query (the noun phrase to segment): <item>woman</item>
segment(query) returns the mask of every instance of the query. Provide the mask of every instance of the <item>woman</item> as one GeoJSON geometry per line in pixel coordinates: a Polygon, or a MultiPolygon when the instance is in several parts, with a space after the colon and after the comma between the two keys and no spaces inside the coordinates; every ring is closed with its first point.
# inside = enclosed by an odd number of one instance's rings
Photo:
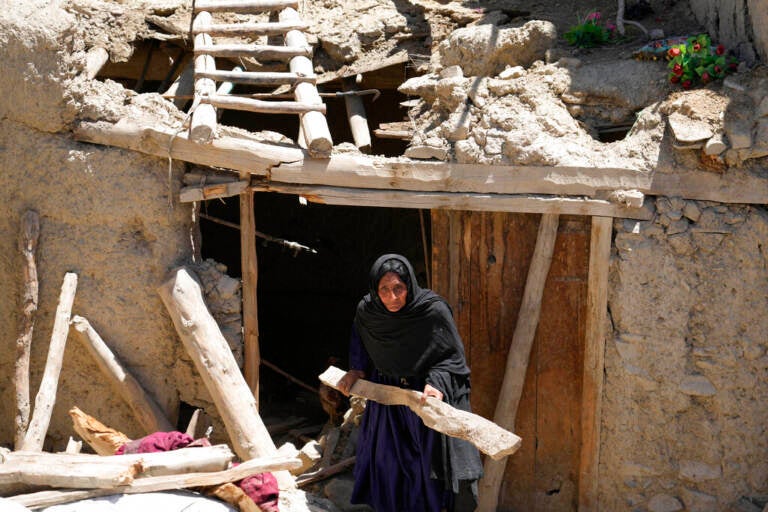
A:
{"type": "MultiPolygon", "coordinates": [[[[419,287],[412,267],[405,257],[395,254],[385,254],[372,265],[369,277],[369,292],[358,304],[353,326],[350,348],[350,370],[339,382],[340,390],[346,394],[357,379],[365,377],[374,382],[422,391],[424,400],[430,395],[460,409],[470,411],[470,372],[465,360],[463,346],[447,302],[433,291],[419,287]]],[[[445,436],[425,426],[420,418],[405,406],[388,406],[369,401],[361,425],[354,472],[355,480],[351,503],[368,503],[378,512],[413,512],[470,511],[475,509],[478,480],[482,473],[479,451],[468,442],[445,436]]]]}

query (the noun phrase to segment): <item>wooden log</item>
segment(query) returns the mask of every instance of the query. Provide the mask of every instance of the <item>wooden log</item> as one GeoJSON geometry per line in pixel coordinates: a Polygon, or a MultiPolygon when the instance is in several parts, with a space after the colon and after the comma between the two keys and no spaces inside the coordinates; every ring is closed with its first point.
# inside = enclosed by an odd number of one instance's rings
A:
{"type": "Polygon", "coordinates": [[[198,490],[209,496],[214,496],[232,505],[241,512],[262,512],[261,510],[245,492],[240,486],[232,483],[225,483],[219,485],[199,488],[198,490]]]}
{"type": "Polygon", "coordinates": [[[101,47],[96,46],[88,50],[86,54],[85,74],[88,79],[94,79],[109,60],[109,54],[107,50],[101,47]]]}
{"type": "MultiPolygon", "coordinates": [[[[559,221],[558,215],[554,214],[541,215],[535,249],[528,272],[524,293],[507,359],[504,376],[494,415],[494,421],[504,428],[514,428],[516,415],[522,392],[530,354],[539,320],[544,288],[552,259],[559,221]]],[[[479,493],[478,512],[493,512],[497,509],[499,491],[506,467],[506,459],[499,458],[494,460],[486,460],[484,466],[484,474],[479,483],[479,493]]]]}
{"type": "Polygon", "coordinates": [[[522,213],[539,213],[607,216],[647,220],[653,217],[651,210],[630,208],[604,200],[545,196],[493,194],[418,192],[395,190],[379,190],[315,186],[288,185],[275,181],[252,184],[253,190],[258,191],[287,193],[301,196],[312,202],[323,204],[402,208],[511,212],[522,213]]]}
{"type": "Polygon", "coordinates": [[[211,199],[229,197],[241,194],[250,184],[249,180],[238,181],[205,185],[196,185],[184,187],[179,191],[179,201],[183,203],[210,200],[211,199]]]}
{"type": "Polygon", "coordinates": [[[298,8],[298,0],[197,0],[195,3],[195,11],[225,12],[248,13],[259,13],[280,10],[287,7],[298,8]]]}
{"type": "Polygon", "coordinates": [[[311,46],[298,47],[252,44],[212,44],[210,45],[201,45],[194,48],[195,54],[207,54],[216,57],[236,58],[239,57],[252,57],[260,60],[267,61],[271,60],[278,61],[287,61],[294,57],[299,56],[309,57],[313,54],[311,46]]]}
{"type": "Polygon", "coordinates": [[[75,137],[81,141],[120,147],[164,158],[170,158],[208,166],[245,171],[259,175],[265,175],[269,166],[284,161],[295,161],[304,158],[304,153],[300,148],[234,137],[220,137],[207,144],[198,144],[188,139],[187,134],[183,132],[177,133],[170,129],[163,128],[159,125],[137,124],[129,119],[124,119],[115,124],[106,122],[82,123],[75,130],[75,137]]]}
{"type": "MultiPolygon", "coordinates": [[[[173,272],[172,277],[158,289],[159,293],[184,344],[214,401],[217,406],[236,452],[243,460],[271,456],[277,451],[259,415],[257,401],[242,374],[228,344],[206,306],[200,285],[190,270],[182,267],[173,272]]],[[[292,476],[286,472],[280,472],[275,475],[282,490],[296,488],[292,476]]]]}
{"type": "Polygon", "coordinates": [[[29,369],[32,337],[34,328],[35,316],[38,306],[39,286],[35,256],[37,248],[40,230],[39,223],[39,215],[34,210],[27,210],[21,218],[20,231],[18,243],[24,262],[23,269],[24,288],[22,302],[22,323],[19,336],[16,341],[15,378],[15,394],[16,410],[14,436],[14,445],[16,449],[20,448],[29,425],[30,407],[29,369]]]}
{"type": "Polygon", "coordinates": [[[302,487],[330,477],[342,472],[351,467],[355,464],[356,457],[352,456],[345,459],[333,465],[328,466],[312,473],[306,473],[297,478],[297,483],[298,487],[302,487]]]}
{"type": "Polygon", "coordinates": [[[108,378],[114,389],[128,405],[136,418],[147,434],[159,431],[171,431],[175,429],[162,409],[152,397],[141,385],[123,366],[116,356],[86,319],[80,316],[74,316],[71,321],[82,343],[96,362],[103,374],[108,378]]]}
{"type": "MultiPolygon", "coordinates": [[[[515,452],[520,446],[522,439],[481,416],[465,411],[459,410],[433,397],[427,397],[425,404],[421,403],[423,394],[418,391],[378,384],[359,378],[350,390],[350,394],[358,396],[387,405],[403,405],[408,407],[422,419],[427,426],[446,435],[463,439],[473,444],[483,453],[494,459],[502,458],[515,452]]],[[[338,390],[338,383],[345,374],[344,370],[331,366],[319,377],[320,381],[338,390]]]]}
{"type": "MultiPolygon", "coordinates": [[[[301,116],[300,123],[303,136],[309,154],[314,158],[327,158],[331,153],[333,145],[326,118],[319,112],[307,112],[301,116]]],[[[307,83],[299,83],[294,89],[295,98],[299,103],[321,104],[322,100],[315,85],[307,83]]],[[[290,60],[289,65],[290,71],[301,75],[315,77],[312,61],[308,57],[296,56],[290,60]]],[[[302,47],[308,45],[305,35],[298,30],[290,30],[285,35],[286,46],[295,46],[302,47]]],[[[299,24],[299,14],[292,8],[286,8],[278,14],[280,21],[288,24],[293,23],[299,24]]]]}
{"type": "MultiPolygon", "coordinates": [[[[371,150],[371,136],[366,113],[363,101],[360,96],[349,94],[344,96],[345,104],[350,127],[355,145],[362,153],[369,153],[371,150]]],[[[348,77],[343,80],[343,85],[344,91],[351,92],[358,90],[355,79],[355,77],[348,77]]]]}
{"type": "Polygon", "coordinates": [[[296,101],[267,101],[243,97],[229,97],[217,94],[200,100],[204,103],[208,103],[216,107],[228,109],[273,114],[304,114],[310,112],[316,112],[324,114],[326,111],[326,104],[320,104],[304,103],[296,101]]]}
{"type": "MultiPolygon", "coordinates": [[[[193,141],[203,143],[207,142],[215,137],[217,125],[217,119],[214,105],[207,103],[199,102],[194,108],[189,130],[189,138],[193,141]]],[[[195,79],[194,91],[196,100],[216,94],[216,85],[214,80],[203,76],[207,72],[212,72],[216,71],[215,60],[212,56],[204,54],[195,55],[194,63],[195,79]]],[[[194,40],[195,46],[203,46],[212,44],[212,37],[207,31],[211,24],[211,15],[207,12],[201,12],[196,15],[193,24],[193,31],[197,30],[194,40]]]]}
{"type": "MultiPolygon", "coordinates": [[[[235,84],[229,81],[223,81],[218,87],[216,91],[215,96],[226,96],[230,94],[234,88],[235,84]]],[[[217,112],[217,122],[220,122],[223,115],[223,110],[220,108],[217,112]]],[[[236,66],[232,68],[231,72],[235,73],[243,71],[243,68],[239,66],[236,66]]]]}
{"type": "Polygon", "coordinates": [[[73,428],[78,435],[98,454],[104,456],[114,455],[117,450],[125,444],[131,441],[125,434],[105,425],[93,417],[88,415],[77,407],[72,407],[68,412],[73,422],[73,428]]]}
{"type": "Polygon", "coordinates": [[[274,456],[252,459],[244,462],[232,468],[223,471],[194,473],[141,478],[135,479],[131,484],[110,489],[94,489],[74,491],[46,491],[14,496],[8,499],[14,502],[30,508],[40,508],[95,497],[116,494],[127,494],[144,493],[175,489],[205,486],[237,481],[256,473],[286,470],[299,466],[301,462],[298,458],[283,456],[274,456]]]}
{"type": "Polygon", "coordinates": [[[16,458],[12,455],[6,458],[5,462],[0,465],[0,485],[20,483],[32,485],[45,485],[54,487],[75,488],[113,488],[129,484],[143,469],[141,462],[132,459],[122,460],[107,460],[97,455],[92,455],[93,459],[83,459],[84,455],[54,454],[37,452],[39,457],[35,459],[24,457],[16,458]]]}
{"type": "Polygon", "coordinates": [[[238,72],[218,70],[196,70],[196,76],[199,78],[208,78],[217,81],[229,81],[236,83],[261,86],[276,85],[294,85],[300,83],[315,83],[316,76],[303,76],[290,72],[238,72]]]}
{"type": "Polygon", "coordinates": [[[83,441],[76,441],[70,436],[64,453],[71,454],[78,454],[81,453],[83,441]]]}
{"type": "Polygon", "coordinates": [[[592,217],[588,273],[587,308],[584,359],[584,372],[582,389],[581,434],[582,439],[579,472],[579,512],[598,511],[598,479],[603,382],[604,374],[605,331],[608,303],[608,276],[610,264],[612,229],[613,219],[604,217],[592,217]]]}
{"type": "Polygon", "coordinates": [[[163,95],[169,97],[173,97],[172,101],[178,109],[182,109],[187,102],[188,101],[187,96],[192,97],[194,93],[194,60],[186,66],[182,72],[174,81],[165,92],[163,95]]]}
{"type": "Polygon", "coordinates": [[[55,403],[59,377],[63,362],[64,350],[69,329],[69,322],[77,285],[77,273],[66,273],[63,281],[50,342],[48,355],[40,387],[36,396],[34,409],[31,421],[21,446],[23,450],[41,451],[48,428],[55,403]]]}
{"type": "Polygon", "coordinates": [[[20,504],[14,502],[6,498],[0,497],[0,509],[4,512],[32,512],[27,508],[20,504]]]}
{"type": "Polygon", "coordinates": [[[243,370],[245,381],[255,402],[256,411],[258,411],[260,368],[261,360],[259,342],[258,302],[257,298],[258,274],[254,202],[254,193],[250,190],[245,190],[239,197],[240,218],[241,264],[242,286],[244,361],[243,370]]]}
{"type": "MultiPolygon", "coordinates": [[[[248,23],[230,24],[212,24],[203,29],[199,28],[197,29],[193,28],[193,34],[204,32],[212,36],[247,37],[280,35],[292,31],[304,31],[308,29],[309,25],[300,21],[284,21],[279,22],[248,23]]],[[[292,43],[287,46],[294,46],[292,43]]]]}

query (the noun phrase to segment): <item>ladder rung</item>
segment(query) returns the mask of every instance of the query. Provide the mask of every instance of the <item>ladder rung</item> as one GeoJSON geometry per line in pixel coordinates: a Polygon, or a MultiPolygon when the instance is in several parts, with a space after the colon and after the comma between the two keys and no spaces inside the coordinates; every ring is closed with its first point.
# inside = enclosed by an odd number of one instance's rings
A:
{"type": "Polygon", "coordinates": [[[300,22],[264,22],[262,23],[220,24],[213,24],[203,27],[197,27],[193,28],[193,34],[206,33],[212,36],[245,36],[272,35],[283,34],[292,30],[305,31],[310,26],[306,23],[300,22]]]}
{"type": "Polygon", "coordinates": [[[266,60],[288,60],[294,57],[299,56],[310,57],[313,49],[309,46],[301,47],[249,44],[237,44],[217,45],[213,45],[206,45],[194,48],[195,54],[205,54],[217,57],[234,57],[247,56],[259,58],[266,60]]]}
{"type": "Polygon", "coordinates": [[[199,72],[196,70],[195,75],[195,79],[206,78],[221,82],[229,82],[253,85],[277,85],[288,84],[293,85],[299,83],[316,83],[316,76],[305,77],[292,72],[240,72],[230,71],[208,70],[199,72]]]}
{"type": "Polygon", "coordinates": [[[326,110],[326,104],[313,104],[290,101],[265,101],[254,99],[238,97],[231,97],[219,95],[206,96],[201,97],[201,103],[208,103],[218,108],[264,113],[287,114],[301,114],[309,112],[320,112],[325,114],[326,110]]]}
{"type": "Polygon", "coordinates": [[[195,12],[205,11],[212,12],[260,13],[263,12],[278,11],[288,7],[298,8],[298,0],[197,0],[194,2],[195,8],[195,12]]]}

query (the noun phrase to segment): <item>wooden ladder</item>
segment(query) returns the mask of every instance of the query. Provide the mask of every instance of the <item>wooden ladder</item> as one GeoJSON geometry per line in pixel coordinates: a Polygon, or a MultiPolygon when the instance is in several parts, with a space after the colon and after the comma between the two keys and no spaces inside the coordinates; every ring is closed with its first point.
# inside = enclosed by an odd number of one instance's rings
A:
{"type": "Polygon", "coordinates": [[[328,157],[332,149],[332,141],[325,116],[326,108],[317,90],[311,57],[312,51],[303,32],[309,26],[302,22],[297,11],[298,0],[195,0],[192,31],[194,38],[194,107],[189,132],[190,141],[209,142],[216,132],[217,121],[216,108],[278,114],[298,114],[300,118],[299,144],[306,147],[311,157],[328,157]],[[237,66],[232,71],[216,70],[215,57],[251,57],[288,61],[288,72],[248,72],[237,66]],[[291,86],[295,101],[271,101],[230,95],[234,83],[265,86],[291,86]],[[213,24],[211,12],[249,14],[278,12],[278,22],[222,24],[213,24]],[[284,46],[251,44],[215,44],[213,38],[219,36],[253,38],[257,36],[271,36],[283,34],[284,46]]]}

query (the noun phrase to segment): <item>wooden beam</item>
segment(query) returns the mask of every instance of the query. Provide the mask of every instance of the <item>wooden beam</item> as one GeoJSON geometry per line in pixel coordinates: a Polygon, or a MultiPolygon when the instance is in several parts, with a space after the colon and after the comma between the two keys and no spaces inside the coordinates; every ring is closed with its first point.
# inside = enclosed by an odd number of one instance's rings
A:
{"type": "Polygon", "coordinates": [[[179,201],[183,203],[208,200],[212,199],[229,197],[239,195],[247,188],[250,183],[249,179],[231,182],[206,185],[193,185],[184,187],[180,190],[179,197],[179,201]]]}
{"type": "MultiPolygon", "coordinates": [[[[495,460],[514,453],[520,447],[521,438],[477,414],[457,409],[433,397],[426,397],[426,402],[422,403],[423,394],[418,391],[374,383],[364,379],[358,379],[350,390],[350,395],[359,396],[386,405],[401,405],[406,406],[422,419],[425,425],[443,434],[465,440],[473,444],[483,453],[495,460]]],[[[331,365],[319,378],[322,383],[339,390],[338,384],[346,372],[331,365]]]]}
{"type": "Polygon", "coordinates": [[[219,12],[254,13],[259,13],[280,10],[287,7],[298,8],[298,0],[197,0],[194,4],[196,12],[200,11],[219,12]]]}
{"type": "Polygon", "coordinates": [[[24,261],[23,272],[24,287],[22,303],[22,323],[19,335],[16,341],[15,378],[14,377],[16,410],[14,434],[14,445],[16,449],[20,449],[29,424],[30,412],[30,400],[29,373],[32,337],[34,328],[35,315],[38,307],[39,291],[39,284],[35,257],[38,243],[40,230],[38,213],[33,210],[27,210],[21,218],[18,245],[24,261]]]}
{"type": "Polygon", "coordinates": [[[83,461],[82,456],[47,454],[39,451],[40,460],[22,459],[14,459],[11,453],[0,467],[0,485],[19,483],[31,485],[73,488],[107,488],[112,489],[116,487],[129,484],[142,470],[141,462],[134,459],[125,459],[121,460],[94,455],[87,463],[83,461]]]}
{"type": "Polygon", "coordinates": [[[645,194],[672,197],[681,197],[685,199],[705,200],[724,203],[743,204],[768,204],[768,178],[763,174],[744,169],[734,168],[724,173],[718,173],[677,169],[669,173],[655,172],[648,191],[644,190],[645,194]]]}
{"type": "Polygon", "coordinates": [[[300,83],[310,83],[314,84],[316,80],[316,76],[301,76],[295,73],[289,72],[248,72],[244,71],[240,72],[216,70],[209,70],[196,71],[196,76],[205,78],[209,78],[216,81],[229,81],[235,83],[264,86],[273,85],[294,85],[300,83]]]}
{"type": "MultiPolygon", "coordinates": [[[[325,116],[319,112],[307,112],[300,117],[301,132],[309,154],[314,158],[326,158],[330,156],[333,146],[331,136],[325,116]]],[[[299,83],[294,89],[295,100],[301,103],[320,104],[323,103],[315,85],[307,83],[299,83]]],[[[315,78],[314,67],[310,58],[301,56],[296,56],[289,61],[289,68],[291,72],[315,78]]],[[[298,28],[285,32],[285,46],[299,47],[308,46],[307,38],[298,28]]],[[[286,24],[299,24],[299,15],[294,8],[286,8],[279,13],[279,20],[286,24]]]]}
{"type": "Polygon", "coordinates": [[[104,375],[108,378],[114,389],[128,405],[139,423],[144,429],[146,434],[161,431],[167,432],[175,429],[155,400],[147,392],[142,386],[123,366],[117,357],[85,318],[78,316],[74,316],[71,322],[83,345],[93,358],[104,375]]]}
{"type": "Polygon", "coordinates": [[[258,410],[259,402],[260,353],[257,293],[258,283],[258,271],[254,203],[254,194],[252,190],[245,190],[240,195],[240,226],[241,260],[243,320],[244,356],[244,374],[245,380],[253,396],[258,410]]]}
{"type": "Polygon", "coordinates": [[[581,436],[582,440],[579,473],[579,512],[598,511],[598,470],[599,464],[602,399],[607,308],[608,278],[610,263],[612,228],[613,219],[605,217],[592,217],[587,297],[587,307],[582,394],[581,423],[581,436]]]}
{"type": "Polygon", "coordinates": [[[201,45],[194,48],[195,54],[202,53],[217,57],[225,57],[229,58],[238,57],[251,57],[262,60],[271,60],[286,61],[296,56],[311,57],[313,49],[308,45],[303,47],[298,47],[252,44],[213,44],[209,45],[201,45]]]}
{"type": "Polygon", "coordinates": [[[302,465],[300,459],[292,457],[278,455],[247,460],[232,468],[223,471],[179,474],[135,479],[132,484],[110,489],[95,489],[72,491],[43,491],[35,493],[14,496],[7,499],[30,508],[40,508],[101,496],[116,494],[128,494],[145,493],[176,489],[213,485],[241,480],[256,473],[286,470],[302,465]]]}
{"type": "MultiPolygon", "coordinates": [[[[347,114],[355,146],[363,153],[369,153],[371,150],[371,135],[363,102],[359,95],[347,94],[344,98],[347,114]]],[[[343,89],[348,92],[358,90],[354,77],[348,77],[343,80],[343,89]]]]}
{"type": "MultiPolygon", "coordinates": [[[[504,428],[513,429],[515,425],[516,415],[523,389],[528,364],[539,320],[544,289],[553,255],[560,217],[555,214],[542,215],[540,222],[535,249],[529,268],[522,301],[507,358],[505,371],[494,415],[494,422],[504,428]]],[[[497,508],[499,492],[506,467],[506,459],[500,460],[486,460],[484,467],[484,474],[479,483],[479,493],[478,512],[494,512],[497,508]]]]}
{"type": "MultiPolygon", "coordinates": [[[[193,28],[193,33],[196,34],[202,31],[212,36],[228,36],[237,37],[270,36],[284,34],[291,31],[304,31],[309,28],[309,24],[299,21],[292,21],[282,20],[279,22],[246,23],[230,24],[211,24],[204,29],[197,29],[193,28]]],[[[287,46],[297,46],[292,43],[287,46]]]]}
{"type": "Polygon", "coordinates": [[[21,449],[31,451],[42,451],[45,438],[55,403],[58,383],[63,361],[64,351],[69,330],[70,315],[76,292],[78,277],[76,273],[65,273],[57,308],[44,372],[36,398],[32,418],[28,429],[21,445],[21,449]]]}
{"type": "Polygon", "coordinates": [[[127,118],[115,124],[106,122],[82,123],[74,129],[74,137],[79,141],[119,147],[164,158],[171,158],[202,165],[249,172],[258,175],[266,175],[268,167],[283,161],[294,161],[304,158],[304,152],[298,148],[241,138],[222,136],[206,144],[200,144],[190,141],[185,131],[177,132],[157,125],[137,124],[127,118]]]}
{"type": "Polygon", "coordinates": [[[224,95],[216,94],[201,99],[201,103],[206,103],[220,108],[253,112],[275,114],[304,114],[310,112],[317,112],[323,114],[326,112],[326,104],[320,104],[304,103],[296,101],[267,101],[243,97],[229,97],[224,95]]]}
{"type": "MultiPolygon", "coordinates": [[[[218,122],[214,105],[200,101],[194,105],[189,130],[189,139],[196,142],[208,142],[215,137],[218,122]]],[[[194,69],[195,75],[194,90],[195,98],[200,99],[214,95],[216,91],[216,84],[214,80],[204,75],[208,72],[216,72],[215,58],[205,54],[199,54],[194,57],[194,69]]],[[[206,46],[212,44],[212,36],[206,32],[211,25],[211,15],[207,12],[201,12],[196,15],[193,24],[193,31],[197,30],[194,40],[194,45],[206,46]]]]}
{"type": "Polygon", "coordinates": [[[636,209],[612,203],[605,200],[524,195],[415,192],[396,190],[379,190],[333,187],[288,185],[276,182],[254,184],[253,190],[259,192],[277,192],[298,195],[304,197],[309,201],[324,204],[380,207],[512,212],[521,213],[540,213],[582,215],[595,215],[646,220],[652,218],[652,211],[642,208],[636,209]]]}

